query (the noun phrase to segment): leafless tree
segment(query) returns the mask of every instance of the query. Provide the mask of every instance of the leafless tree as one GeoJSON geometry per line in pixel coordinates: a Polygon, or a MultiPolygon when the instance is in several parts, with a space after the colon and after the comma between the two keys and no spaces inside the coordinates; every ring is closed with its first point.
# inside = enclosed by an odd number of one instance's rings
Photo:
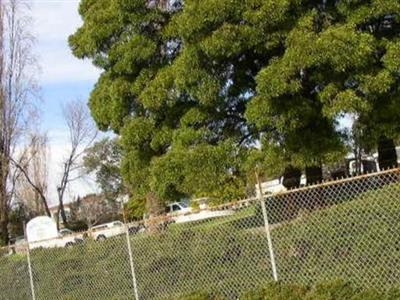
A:
{"type": "Polygon", "coordinates": [[[67,219],[64,208],[64,198],[66,190],[70,182],[74,181],[82,177],[82,172],[80,172],[82,165],[81,160],[83,155],[89,146],[91,146],[97,135],[97,130],[89,112],[87,105],[83,101],[75,100],[67,103],[63,108],[63,116],[68,129],[70,146],[69,153],[63,162],[63,166],[61,179],[57,188],[58,199],[59,203],[56,218],[57,223],[59,226],[59,217],[61,216],[62,220],[65,225],[67,224],[67,219]]]}
{"type": "Polygon", "coordinates": [[[94,226],[101,222],[106,221],[109,217],[113,215],[115,209],[108,203],[104,195],[90,194],[81,199],[79,198],[70,206],[75,219],[81,221],[85,222],[89,229],[94,226]]]}
{"type": "Polygon", "coordinates": [[[10,165],[11,159],[15,156],[18,143],[26,128],[30,123],[28,117],[33,108],[36,97],[37,87],[35,79],[36,69],[35,71],[36,62],[32,49],[35,40],[28,30],[32,20],[29,16],[29,7],[25,1],[14,0],[0,1],[0,234],[0,238],[4,241],[8,241],[8,216],[15,189],[12,186],[16,177],[20,176],[19,172],[10,172],[10,165]]]}
{"type": "Polygon", "coordinates": [[[35,132],[30,134],[28,143],[20,153],[18,159],[11,158],[11,163],[15,170],[15,182],[13,186],[15,190],[15,199],[26,207],[35,215],[40,215],[45,213],[49,216],[51,216],[47,201],[48,166],[47,165],[49,149],[48,148],[48,139],[46,134],[39,134],[35,132]]]}

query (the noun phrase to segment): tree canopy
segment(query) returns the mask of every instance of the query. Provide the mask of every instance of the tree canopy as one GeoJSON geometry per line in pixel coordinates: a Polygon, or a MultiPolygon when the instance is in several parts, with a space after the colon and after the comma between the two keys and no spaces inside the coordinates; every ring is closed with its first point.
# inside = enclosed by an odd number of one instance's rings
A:
{"type": "Polygon", "coordinates": [[[311,154],[307,160],[317,158],[322,155],[331,154],[334,149],[341,144],[335,122],[345,114],[355,114],[359,124],[369,128],[364,138],[377,142],[378,138],[383,135],[394,139],[400,133],[397,121],[399,117],[399,81],[398,56],[400,3],[396,1],[340,1],[332,2],[326,1],[324,6],[310,10],[300,18],[287,37],[284,55],[275,58],[257,74],[257,84],[258,94],[249,105],[247,113],[248,119],[256,123],[259,127],[272,124],[284,132],[285,144],[289,149],[295,144],[295,153],[306,159],[301,149],[311,154]]]}
{"type": "Polygon", "coordinates": [[[198,0],[170,1],[175,4],[167,7],[145,0],[82,0],[79,11],[84,23],[69,39],[74,56],[89,59],[103,71],[91,94],[89,103],[92,114],[99,128],[103,130],[112,130],[119,135],[123,156],[121,167],[125,183],[135,197],[142,201],[150,194],[165,202],[181,196],[213,196],[221,200],[242,196],[245,189],[249,152],[254,148],[261,147],[261,152],[270,162],[266,164],[280,170],[291,164],[300,167],[318,166],[344,153],[343,134],[338,127],[338,118],[348,113],[357,114],[359,122],[365,122],[375,140],[381,135],[392,137],[398,133],[399,100],[399,2],[390,0],[348,1],[264,0],[198,0]]]}
{"type": "Polygon", "coordinates": [[[86,150],[83,159],[83,166],[86,173],[95,175],[96,181],[99,185],[106,200],[112,201],[126,193],[122,180],[120,170],[120,166],[122,154],[122,151],[117,138],[112,139],[107,137],[96,142],[86,150]]]}

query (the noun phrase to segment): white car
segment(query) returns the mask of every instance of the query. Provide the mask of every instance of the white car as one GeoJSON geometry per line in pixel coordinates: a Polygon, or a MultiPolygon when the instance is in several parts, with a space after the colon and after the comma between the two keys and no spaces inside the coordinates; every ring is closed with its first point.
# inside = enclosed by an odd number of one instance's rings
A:
{"type": "Polygon", "coordinates": [[[113,222],[107,223],[99,225],[92,227],[90,231],[91,235],[95,240],[99,241],[104,240],[108,238],[126,233],[126,231],[125,227],[123,223],[119,221],[115,221],[113,222]]]}
{"type": "Polygon", "coordinates": [[[166,213],[172,216],[181,215],[187,214],[192,212],[192,208],[185,203],[181,202],[173,202],[175,203],[168,204],[166,208],[166,213]]]}

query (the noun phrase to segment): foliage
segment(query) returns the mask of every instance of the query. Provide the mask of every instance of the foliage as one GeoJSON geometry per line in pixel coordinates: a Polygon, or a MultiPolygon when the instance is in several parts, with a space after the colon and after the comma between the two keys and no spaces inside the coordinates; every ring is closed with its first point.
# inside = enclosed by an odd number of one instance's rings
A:
{"type": "Polygon", "coordinates": [[[13,207],[14,208],[10,211],[9,220],[9,229],[10,227],[9,233],[11,237],[16,237],[25,235],[24,234],[24,223],[28,220],[34,216],[30,215],[29,214],[29,210],[28,210],[22,205],[17,205],[13,207]]]}
{"type": "Polygon", "coordinates": [[[247,103],[255,93],[255,76],[271,57],[283,51],[285,34],[295,19],[292,15],[292,7],[297,1],[273,1],[267,4],[260,1],[201,1],[193,0],[185,1],[182,9],[165,10],[147,5],[145,0],[125,1],[95,1],[83,0],[79,11],[85,23],[70,38],[71,48],[77,57],[91,59],[95,65],[104,70],[91,95],[90,102],[91,111],[99,127],[105,130],[111,129],[121,135],[121,144],[123,149],[122,174],[135,199],[142,199],[153,193],[165,202],[186,195],[194,196],[205,195],[221,199],[243,196],[245,177],[243,165],[248,146],[258,139],[259,131],[244,118],[247,103]]]}
{"type": "Polygon", "coordinates": [[[129,220],[138,220],[142,219],[145,213],[146,199],[142,198],[131,198],[124,206],[124,208],[127,216],[129,220]]]}
{"type": "Polygon", "coordinates": [[[280,300],[349,300],[359,300],[363,299],[370,300],[383,300],[396,299],[394,296],[400,291],[394,289],[387,292],[378,291],[373,289],[361,289],[348,282],[341,280],[334,280],[332,281],[326,281],[320,282],[311,287],[307,286],[298,286],[287,284],[281,282],[268,284],[239,298],[242,300],[259,300],[263,299],[280,300]]]}
{"type": "Polygon", "coordinates": [[[294,285],[284,284],[281,282],[276,282],[274,283],[270,283],[262,287],[246,293],[240,297],[240,300],[261,300],[265,299],[272,300],[299,300],[304,299],[308,289],[307,287],[298,286],[294,285]]]}
{"type": "Polygon", "coordinates": [[[262,164],[271,177],[280,174],[289,165],[299,168],[319,167],[343,157],[347,150],[344,145],[345,135],[338,125],[338,119],[349,113],[357,116],[358,126],[364,127],[362,144],[371,144],[375,147],[379,136],[385,135],[393,139],[400,131],[397,120],[400,115],[398,43],[400,10],[398,2],[389,0],[351,1],[248,0],[244,1],[232,0],[187,0],[170,9],[141,0],[127,2],[120,0],[102,1],[82,0],[80,10],[84,23],[70,38],[70,45],[76,57],[89,59],[103,71],[90,97],[91,113],[102,130],[112,130],[121,136],[121,146],[123,151],[122,174],[133,199],[145,199],[151,194],[163,201],[175,200],[183,196],[207,195],[220,199],[242,197],[250,162],[245,160],[252,147],[261,145],[262,164]]]}
{"type": "Polygon", "coordinates": [[[16,197],[15,193],[19,186],[17,178],[21,175],[20,170],[11,162],[19,159],[22,148],[21,143],[28,137],[27,133],[36,125],[35,115],[38,96],[37,81],[38,68],[36,61],[36,56],[33,49],[35,43],[32,34],[32,22],[28,4],[17,0],[10,0],[0,2],[0,82],[0,113],[1,117],[0,124],[0,236],[0,242],[8,243],[9,238],[8,225],[9,213],[16,197]]]}
{"type": "MultiPolygon", "coordinates": [[[[272,60],[257,74],[257,88],[258,94],[249,104],[246,114],[249,120],[253,122],[260,128],[264,126],[275,126],[280,134],[272,137],[273,141],[285,149],[289,158],[295,162],[301,162],[312,165],[317,160],[325,160],[328,154],[340,151],[341,135],[336,126],[337,119],[345,114],[356,114],[360,125],[368,128],[363,139],[373,139],[376,148],[379,135],[387,135],[393,138],[400,132],[396,121],[399,117],[399,81],[395,50],[398,42],[400,5],[392,1],[339,1],[335,2],[324,2],[319,6],[300,15],[296,24],[287,35],[284,54],[272,60]]],[[[272,142],[270,137],[266,143],[272,142]]]]}
{"type": "Polygon", "coordinates": [[[83,165],[87,173],[95,173],[96,177],[96,181],[99,185],[103,193],[107,199],[112,201],[125,192],[120,171],[120,166],[122,154],[122,150],[117,139],[105,138],[95,143],[85,151],[85,155],[83,158],[83,165]]]}
{"type": "MultiPolygon", "coordinates": [[[[353,285],[343,280],[335,280],[321,282],[311,287],[306,286],[286,284],[281,282],[270,283],[259,288],[255,289],[240,296],[239,300],[262,300],[266,299],[271,300],[363,300],[396,300],[400,291],[397,289],[393,289],[387,292],[378,291],[373,289],[363,289],[357,288],[353,285]]],[[[206,293],[199,292],[178,298],[181,300],[211,300],[216,298],[206,293]]]]}
{"type": "Polygon", "coordinates": [[[338,119],[347,113],[357,115],[360,126],[366,127],[365,138],[376,141],[381,134],[393,137],[400,132],[396,121],[400,114],[398,64],[399,5],[391,0],[363,2],[323,2],[292,0],[278,1],[238,0],[188,0],[172,9],[148,5],[146,0],[124,1],[120,0],[100,1],[83,0],[79,11],[85,23],[70,38],[71,49],[78,58],[89,58],[104,71],[91,94],[90,105],[93,116],[101,130],[111,129],[120,135],[123,152],[122,175],[134,199],[145,199],[150,193],[164,201],[176,200],[180,197],[206,195],[221,199],[241,196],[246,179],[246,157],[252,146],[259,144],[268,173],[275,176],[291,165],[297,168],[320,166],[343,157],[346,151],[344,144],[345,135],[338,126],[338,119]]]}

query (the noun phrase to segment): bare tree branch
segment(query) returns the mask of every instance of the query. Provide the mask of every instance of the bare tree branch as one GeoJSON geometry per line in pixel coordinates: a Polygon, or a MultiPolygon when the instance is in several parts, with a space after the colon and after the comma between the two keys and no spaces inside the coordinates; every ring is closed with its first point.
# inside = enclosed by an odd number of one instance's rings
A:
{"type": "Polygon", "coordinates": [[[83,101],[75,100],[67,103],[63,108],[63,116],[68,129],[69,135],[70,151],[63,163],[62,177],[58,186],[57,189],[59,204],[57,214],[57,223],[59,227],[59,215],[61,215],[62,220],[65,225],[67,224],[67,220],[64,208],[64,198],[66,189],[69,183],[79,179],[82,175],[73,175],[80,167],[80,160],[83,154],[86,150],[95,140],[97,136],[97,130],[89,112],[87,105],[83,101]]]}

